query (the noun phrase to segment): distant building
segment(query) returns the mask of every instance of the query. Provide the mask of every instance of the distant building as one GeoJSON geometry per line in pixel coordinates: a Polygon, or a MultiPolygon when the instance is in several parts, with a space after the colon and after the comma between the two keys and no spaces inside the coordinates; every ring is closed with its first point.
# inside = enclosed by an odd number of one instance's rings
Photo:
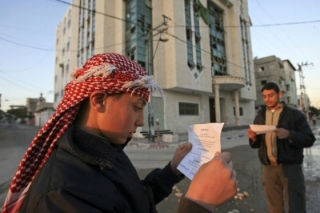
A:
{"type": "Polygon", "coordinates": [[[182,1],[146,0],[106,1],[88,0],[73,0],[57,28],[56,35],[55,82],[55,92],[54,107],[56,108],[63,96],[63,88],[70,79],[70,74],[73,68],[79,67],[93,55],[106,52],[113,52],[125,55],[145,68],[164,89],[165,97],[161,99],[160,94],[154,94],[152,100],[152,106],[149,111],[147,106],[145,112],[145,125],[137,131],[148,131],[148,112],[154,111],[154,120],[159,119],[160,129],[171,130],[174,134],[187,133],[186,125],[198,123],[223,122],[225,126],[250,124],[254,118],[254,102],[256,98],[256,89],[250,35],[251,22],[249,17],[247,0],[230,0],[226,1],[218,0],[186,0],[182,1]],[[152,38],[147,32],[154,28],[158,28],[152,32],[152,38]],[[151,50],[147,55],[146,49],[151,50]]]}
{"type": "Polygon", "coordinates": [[[257,100],[255,103],[256,110],[262,106],[265,105],[261,96],[261,89],[265,83],[269,82],[273,82],[277,84],[280,88],[283,94],[282,100],[287,104],[292,107],[297,108],[298,104],[297,99],[297,95],[295,73],[296,70],[289,60],[282,60],[274,56],[267,56],[269,57],[258,58],[254,58],[255,75],[256,79],[255,78],[257,90],[256,92],[257,94],[257,100]]]}
{"type": "Polygon", "coordinates": [[[53,103],[49,103],[45,101],[47,100],[42,96],[42,93],[40,93],[40,97],[38,98],[28,98],[26,99],[26,103],[28,118],[27,124],[30,125],[43,126],[51,116],[54,112],[53,103]]]}
{"type": "MultiPolygon", "coordinates": [[[[37,105],[38,100],[39,102],[39,98],[28,98],[26,99],[26,103],[27,111],[28,115],[34,115],[32,114],[36,111],[37,105]]],[[[42,97],[42,94],[39,96],[42,97]]],[[[45,102],[45,99],[44,100],[45,102]]]]}
{"type": "Polygon", "coordinates": [[[53,114],[55,111],[53,107],[53,103],[39,102],[37,104],[37,109],[35,113],[34,112],[35,118],[35,125],[41,127],[46,123],[53,114]]]}
{"type": "Polygon", "coordinates": [[[283,101],[287,102],[285,103],[295,108],[297,108],[299,105],[297,95],[296,77],[296,73],[295,73],[297,70],[288,59],[283,61],[285,76],[286,94],[286,100],[283,101]]]}
{"type": "Polygon", "coordinates": [[[6,113],[2,110],[0,108],[0,123],[2,123],[6,121],[6,113]]]}

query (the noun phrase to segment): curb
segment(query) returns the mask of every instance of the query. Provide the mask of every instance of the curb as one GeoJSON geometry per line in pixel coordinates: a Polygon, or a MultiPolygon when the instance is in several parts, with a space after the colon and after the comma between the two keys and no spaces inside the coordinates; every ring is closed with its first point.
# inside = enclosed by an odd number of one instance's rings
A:
{"type": "MultiPolygon", "coordinates": [[[[175,143],[169,144],[164,144],[164,142],[160,142],[160,144],[156,143],[141,142],[137,141],[130,141],[127,145],[135,148],[150,149],[172,149],[177,147],[181,144],[185,142],[186,141],[173,142],[175,143]]],[[[245,135],[243,134],[238,135],[229,137],[221,138],[221,142],[224,141],[232,140],[244,137],[245,135]]]]}
{"type": "Polygon", "coordinates": [[[146,149],[170,149],[178,147],[181,143],[183,143],[184,142],[180,142],[172,144],[163,144],[163,142],[159,144],[155,143],[146,143],[134,141],[130,142],[127,144],[132,147],[146,149]]]}

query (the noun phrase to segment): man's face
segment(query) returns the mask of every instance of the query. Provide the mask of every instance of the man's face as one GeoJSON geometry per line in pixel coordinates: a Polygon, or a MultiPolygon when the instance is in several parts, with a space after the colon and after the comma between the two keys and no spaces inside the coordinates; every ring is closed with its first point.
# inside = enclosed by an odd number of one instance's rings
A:
{"type": "Polygon", "coordinates": [[[112,143],[119,144],[124,144],[128,138],[132,138],[134,132],[136,132],[136,128],[144,125],[144,118],[143,111],[146,104],[146,100],[136,95],[132,95],[128,93],[124,93],[119,97],[115,97],[109,96],[105,101],[105,111],[99,114],[97,120],[98,127],[101,135],[109,139],[112,143]]]}
{"type": "Polygon", "coordinates": [[[273,109],[277,106],[282,95],[282,93],[280,92],[278,93],[277,94],[275,90],[271,89],[272,90],[263,90],[262,93],[262,97],[264,102],[269,109],[273,109]]]}

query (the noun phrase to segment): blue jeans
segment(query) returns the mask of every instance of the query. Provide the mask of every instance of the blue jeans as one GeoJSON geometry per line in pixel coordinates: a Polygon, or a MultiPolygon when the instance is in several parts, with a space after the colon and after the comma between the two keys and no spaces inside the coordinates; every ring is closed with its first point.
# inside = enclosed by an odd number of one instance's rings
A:
{"type": "Polygon", "coordinates": [[[288,213],[305,213],[306,211],[305,190],[304,177],[301,164],[283,164],[276,166],[273,165],[263,166],[263,181],[264,191],[267,199],[268,209],[268,213],[284,213],[286,208],[288,213]]]}

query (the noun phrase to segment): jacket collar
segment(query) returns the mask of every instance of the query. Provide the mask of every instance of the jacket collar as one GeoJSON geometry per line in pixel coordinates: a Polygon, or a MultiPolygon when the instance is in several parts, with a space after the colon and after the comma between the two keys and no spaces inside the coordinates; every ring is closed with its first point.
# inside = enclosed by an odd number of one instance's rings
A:
{"type": "MultiPolygon", "coordinates": [[[[266,105],[262,105],[264,106],[261,106],[259,111],[260,113],[264,113],[267,109],[266,105]]],[[[285,102],[283,100],[282,102],[278,102],[281,103],[283,108],[287,107],[286,106],[285,102]]]]}
{"type": "Polygon", "coordinates": [[[58,140],[57,145],[61,148],[67,151],[76,156],[87,163],[94,165],[98,165],[104,167],[112,168],[113,165],[116,160],[118,153],[122,151],[125,145],[119,145],[113,144],[107,139],[103,137],[93,134],[74,124],[70,127],[64,135],[58,140]]]}

